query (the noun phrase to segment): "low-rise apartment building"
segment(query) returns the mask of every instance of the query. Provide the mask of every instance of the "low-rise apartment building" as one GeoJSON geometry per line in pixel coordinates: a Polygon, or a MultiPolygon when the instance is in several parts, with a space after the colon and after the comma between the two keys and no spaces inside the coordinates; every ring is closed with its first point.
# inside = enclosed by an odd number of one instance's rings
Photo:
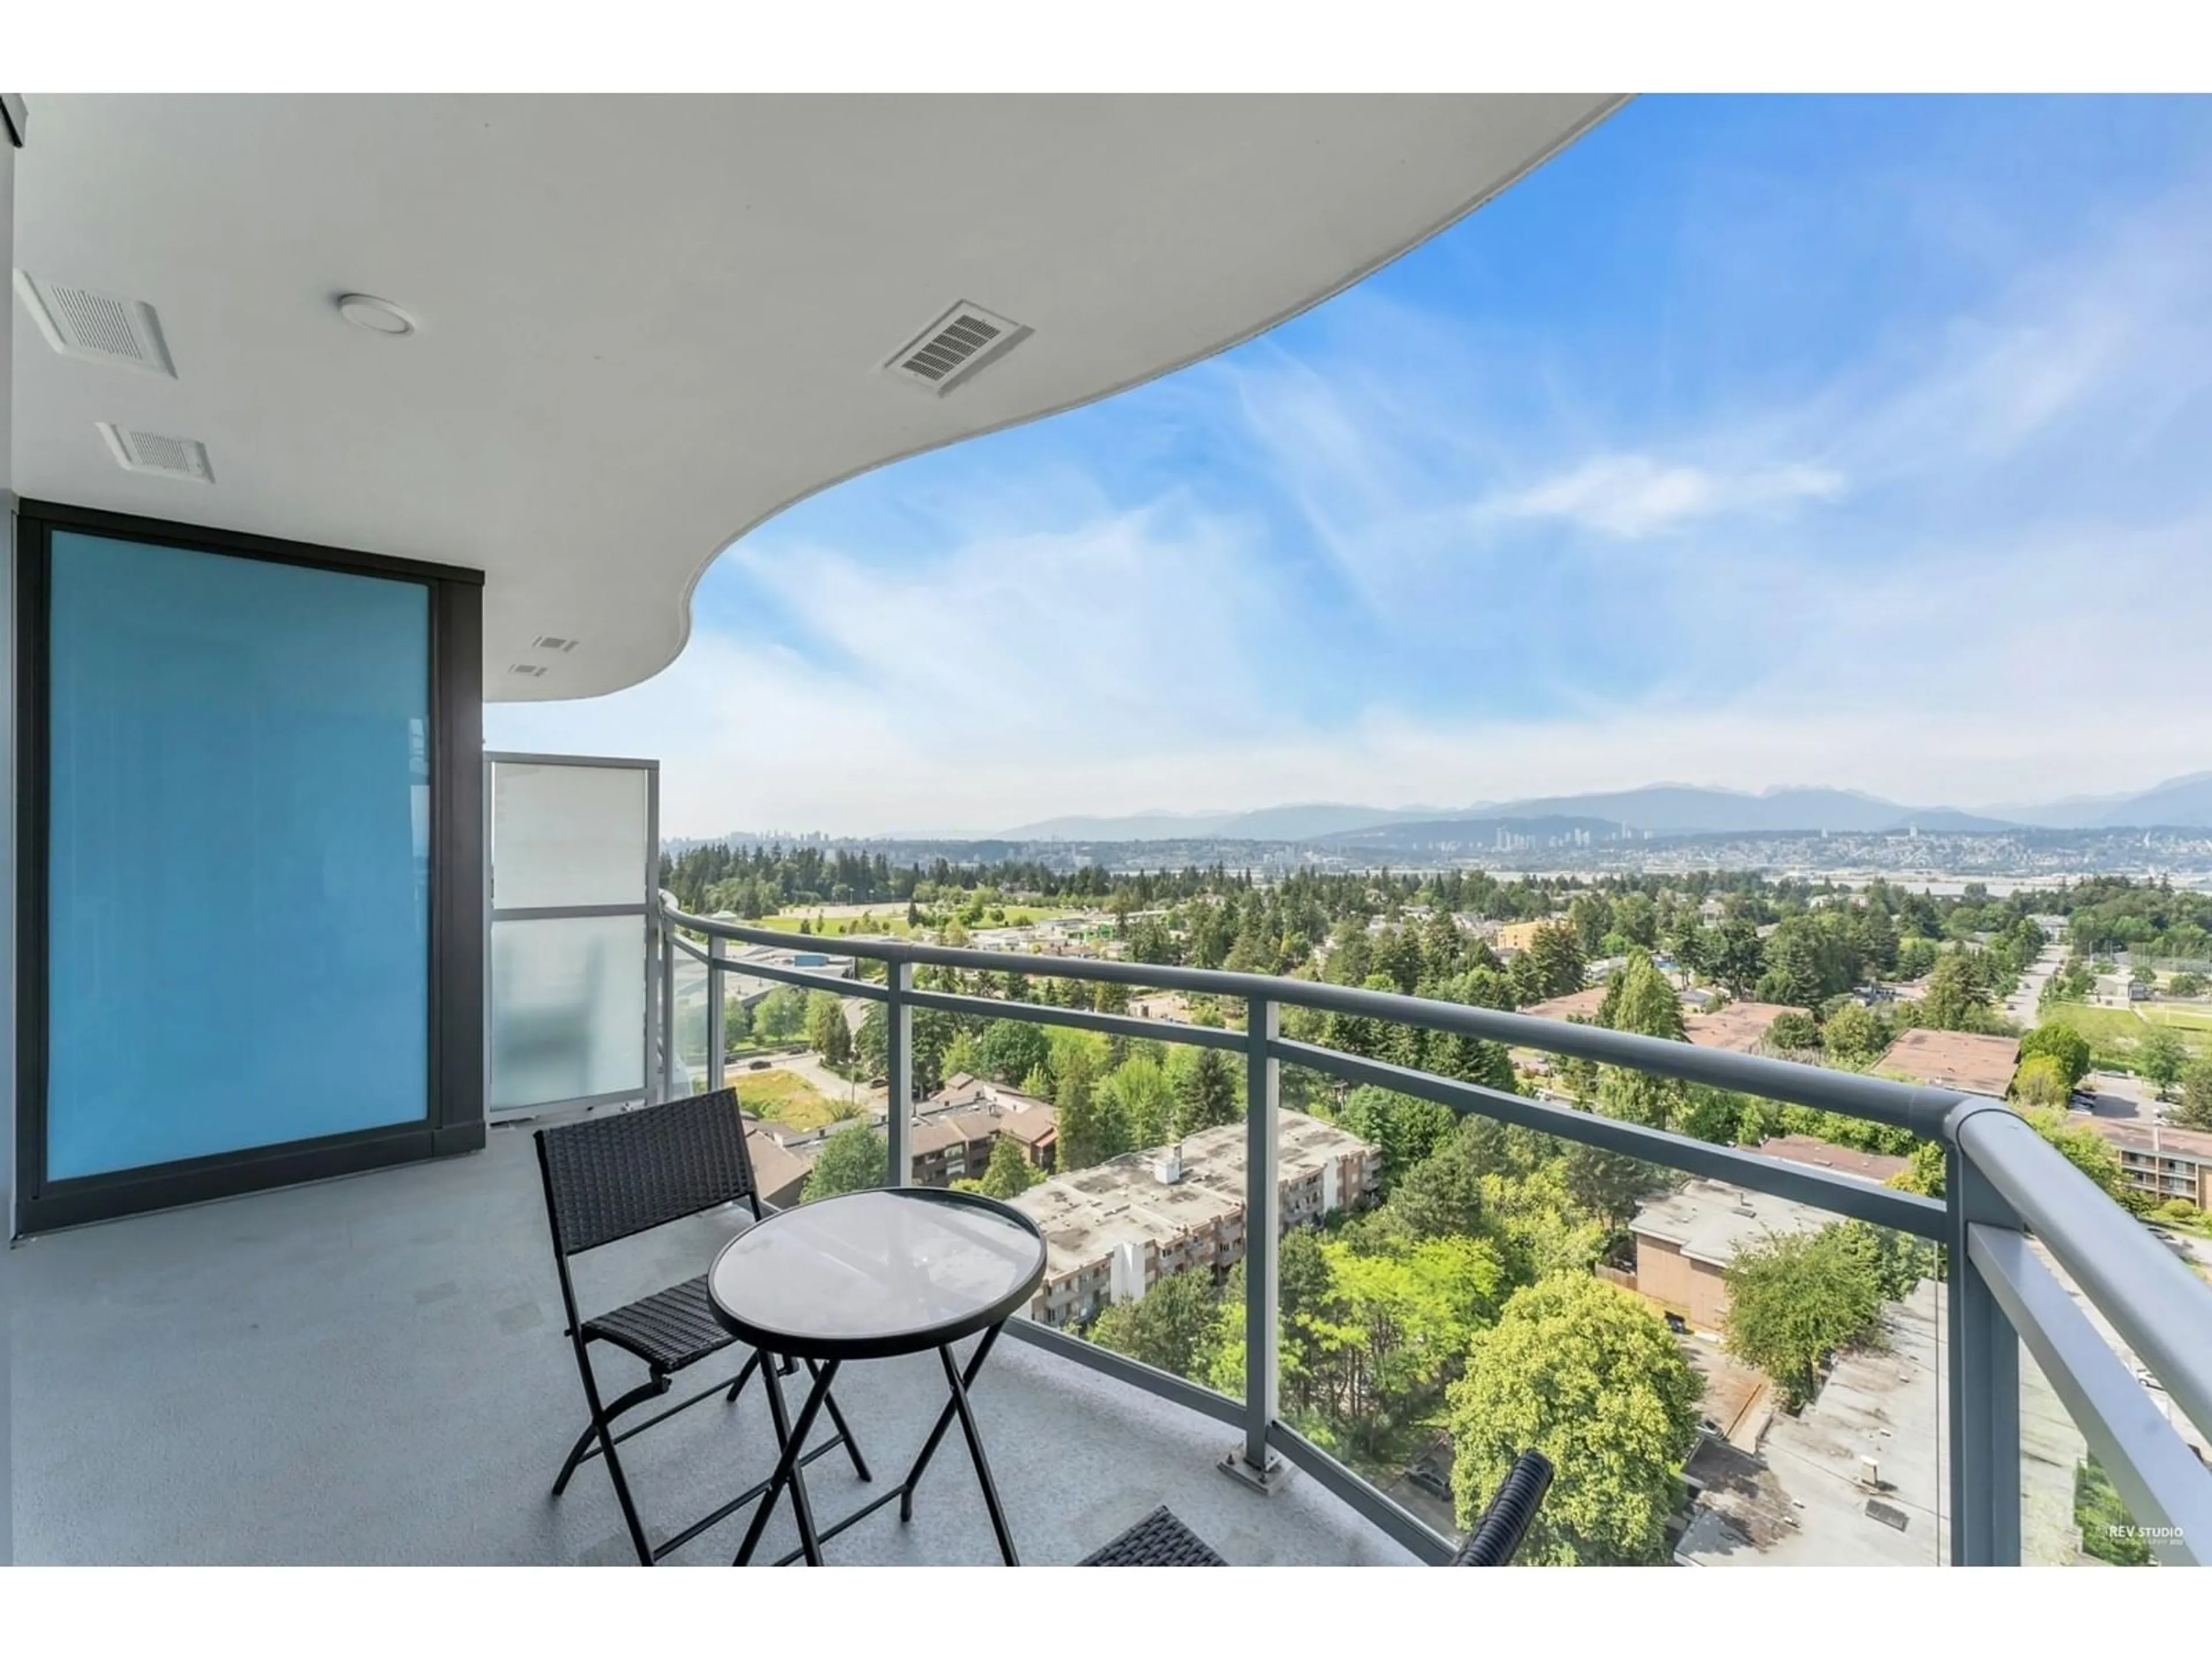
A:
{"type": "Polygon", "coordinates": [[[1630,1224],[1635,1249],[1634,1290],[1692,1330],[1718,1336],[1723,1330],[1728,1305],[1725,1271],[1739,1250],[1775,1236],[1815,1231],[1836,1217],[1814,1207],[1699,1178],[1644,1204],[1630,1224]]]}
{"type": "Polygon", "coordinates": [[[1050,1102],[964,1073],[957,1073],[917,1111],[909,1129],[912,1179],[915,1185],[943,1188],[959,1179],[978,1177],[988,1163],[994,1140],[1003,1136],[1017,1142],[1031,1166],[1049,1173],[1056,1158],[1057,1113],[1050,1102]]]}
{"type": "Polygon", "coordinates": [[[1532,948],[1536,933],[1544,927],[1554,925],[1554,920],[1539,920],[1502,924],[1498,929],[1494,939],[1495,949],[1502,952],[1516,952],[1532,948]]]}
{"type": "MultiPolygon", "coordinates": [[[[1048,1239],[1047,1273],[1030,1309],[1030,1318],[1055,1328],[1087,1321],[1111,1303],[1139,1299],[1162,1278],[1200,1267],[1222,1275],[1243,1258],[1245,1245],[1245,1124],[1237,1122],[1200,1132],[1175,1146],[1133,1153],[1046,1181],[1012,1201],[1036,1221],[1048,1239]]],[[[1376,1192],[1381,1172],[1380,1150],[1330,1123],[1285,1110],[1279,1115],[1279,1212],[1283,1227],[1313,1224],[1335,1210],[1358,1206],[1376,1192]]]]}
{"type": "Polygon", "coordinates": [[[2123,1178],[2130,1188],[2161,1203],[2179,1200],[2212,1211],[2212,1133],[2136,1121],[2099,1117],[2090,1121],[2096,1132],[2108,1140],[2118,1153],[2123,1178]]]}

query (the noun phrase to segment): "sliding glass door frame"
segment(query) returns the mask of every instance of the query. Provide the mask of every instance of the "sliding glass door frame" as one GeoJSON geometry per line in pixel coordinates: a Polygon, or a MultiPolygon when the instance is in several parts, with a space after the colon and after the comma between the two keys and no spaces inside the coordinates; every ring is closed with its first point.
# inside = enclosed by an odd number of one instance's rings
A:
{"type": "MultiPolygon", "coordinates": [[[[16,1236],[481,1148],[485,1138],[481,572],[40,501],[20,503],[15,650],[16,711],[16,1236]],[[58,1181],[47,1179],[52,751],[52,538],[64,531],[212,555],[421,583],[428,593],[429,798],[426,1116],[401,1123],[58,1181]]],[[[172,963],[176,971],[220,971],[220,964],[172,963]]]]}

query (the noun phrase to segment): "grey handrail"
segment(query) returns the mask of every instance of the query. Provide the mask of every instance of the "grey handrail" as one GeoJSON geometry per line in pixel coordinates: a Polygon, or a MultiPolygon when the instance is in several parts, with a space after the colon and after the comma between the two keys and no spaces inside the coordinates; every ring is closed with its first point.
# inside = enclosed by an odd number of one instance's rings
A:
{"type": "Polygon", "coordinates": [[[1973,1100],[1959,1107],[1948,1131],[1959,1148],[2004,1199],[2198,1426],[2212,1434],[2212,1285],[2207,1285],[2016,1114],[1993,1101],[1973,1100]]]}
{"type": "Polygon", "coordinates": [[[1384,992],[1270,975],[1029,953],[989,951],[892,940],[788,934],[683,913],[664,893],[667,920],[701,933],[760,945],[979,971],[1116,983],[1276,1003],[1420,1026],[1739,1091],[1905,1128],[1932,1139],[1942,1136],[1945,1120],[1965,1097],[1960,1092],[1544,1018],[1384,992]]]}

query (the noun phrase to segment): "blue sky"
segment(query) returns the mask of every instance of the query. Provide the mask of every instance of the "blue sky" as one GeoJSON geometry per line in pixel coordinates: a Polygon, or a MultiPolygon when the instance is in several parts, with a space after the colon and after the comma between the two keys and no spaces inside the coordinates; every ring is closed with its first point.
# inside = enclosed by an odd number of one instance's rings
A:
{"type": "Polygon", "coordinates": [[[1445,805],[1668,780],[1741,787],[1831,783],[1925,804],[1984,805],[2135,788],[2212,764],[2205,665],[2212,612],[2212,100],[1644,99],[1470,219],[1348,292],[1238,349],[1097,405],[881,470],[799,505],[726,550],[699,586],[691,646],[654,682],[611,698],[489,710],[495,746],[659,755],[670,830],[990,831],[1056,813],[1231,808],[1316,799],[1445,805]]]}

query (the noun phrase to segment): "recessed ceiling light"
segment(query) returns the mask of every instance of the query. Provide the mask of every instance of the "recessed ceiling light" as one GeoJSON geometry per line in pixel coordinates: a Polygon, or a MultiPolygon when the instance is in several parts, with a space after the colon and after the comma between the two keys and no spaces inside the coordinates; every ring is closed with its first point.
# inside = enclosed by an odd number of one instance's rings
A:
{"type": "Polygon", "coordinates": [[[359,293],[341,295],[335,304],[342,319],[358,327],[390,337],[402,337],[414,332],[416,325],[412,318],[386,300],[359,293]]]}

